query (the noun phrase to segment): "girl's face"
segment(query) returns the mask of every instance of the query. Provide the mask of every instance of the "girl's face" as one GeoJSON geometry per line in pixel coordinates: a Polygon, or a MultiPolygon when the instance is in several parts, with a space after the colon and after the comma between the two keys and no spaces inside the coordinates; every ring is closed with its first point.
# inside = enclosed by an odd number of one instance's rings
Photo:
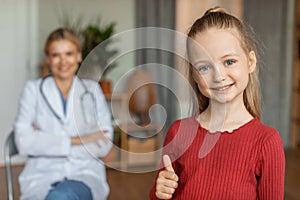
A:
{"type": "Polygon", "coordinates": [[[49,45],[47,58],[49,62],[52,73],[54,78],[56,79],[63,80],[67,80],[72,79],[76,72],[78,68],[78,64],[81,60],[81,54],[78,50],[75,44],[71,42],[68,40],[58,40],[53,42],[49,45]]]}
{"type": "Polygon", "coordinates": [[[201,93],[210,99],[210,102],[215,101],[221,103],[227,103],[232,101],[238,99],[239,103],[243,103],[243,93],[248,83],[250,73],[253,72],[256,66],[256,57],[254,52],[245,53],[244,49],[242,48],[238,31],[235,29],[225,29],[209,28],[209,29],[196,35],[194,39],[196,44],[190,44],[189,49],[191,62],[193,66],[193,77],[196,82],[201,93]]]}

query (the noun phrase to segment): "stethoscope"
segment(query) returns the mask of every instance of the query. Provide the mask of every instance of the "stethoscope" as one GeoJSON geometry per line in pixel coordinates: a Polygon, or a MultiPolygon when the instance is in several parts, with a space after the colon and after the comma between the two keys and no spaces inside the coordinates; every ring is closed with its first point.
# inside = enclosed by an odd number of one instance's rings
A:
{"type": "MultiPolygon", "coordinates": [[[[89,115],[90,114],[86,112],[86,107],[91,105],[90,104],[86,104],[85,106],[85,101],[86,103],[89,97],[93,102],[93,109],[90,109],[90,112],[93,112],[94,116],[94,119],[96,119],[97,114],[96,113],[96,101],[94,96],[93,93],[90,92],[84,82],[79,78],[78,79],[84,89],[84,92],[80,95],[80,99],[81,109],[82,109],[84,118],[86,123],[89,124],[93,123],[92,119],[90,119],[89,115]]],[[[57,113],[51,105],[48,100],[43,90],[43,86],[46,79],[52,76],[52,75],[45,76],[47,77],[42,78],[39,89],[43,99],[51,112],[55,117],[55,118],[63,124],[67,124],[66,123],[57,113]]],[[[95,123],[97,121],[94,121],[94,122],[95,123]]]]}

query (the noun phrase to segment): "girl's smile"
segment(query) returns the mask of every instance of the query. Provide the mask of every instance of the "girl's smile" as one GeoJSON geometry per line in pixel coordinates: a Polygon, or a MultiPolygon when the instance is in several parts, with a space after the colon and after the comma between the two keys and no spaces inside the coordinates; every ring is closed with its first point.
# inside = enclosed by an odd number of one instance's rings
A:
{"type": "Polygon", "coordinates": [[[228,84],[223,86],[216,87],[218,86],[211,88],[210,89],[215,91],[218,92],[225,92],[231,88],[234,84],[233,82],[232,84],[228,84]]]}

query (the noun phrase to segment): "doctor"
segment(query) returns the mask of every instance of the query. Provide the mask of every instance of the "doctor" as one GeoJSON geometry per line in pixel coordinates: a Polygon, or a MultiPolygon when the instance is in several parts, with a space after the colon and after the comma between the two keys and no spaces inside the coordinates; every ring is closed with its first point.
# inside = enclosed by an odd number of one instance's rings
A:
{"type": "Polygon", "coordinates": [[[19,177],[21,200],[53,200],[67,199],[74,200],[84,199],[105,200],[110,190],[107,183],[105,167],[102,161],[98,158],[103,157],[107,154],[112,146],[113,129],[111,123],[111,116],[103,94],[98,84],[90,80],[81,80],[75,74],[78,68],[78,64],[81,60],[81,48],[80,41],[70,30],[60,28],[50,34],[45,45],[46,58],[51,70],[51,76],[45,78],[26,82],[24,87],[19,104],[17,116],[14,124],[15,136],[15,141],[20,154],[29,156],[26,162],[25,167],[19,177]]]}

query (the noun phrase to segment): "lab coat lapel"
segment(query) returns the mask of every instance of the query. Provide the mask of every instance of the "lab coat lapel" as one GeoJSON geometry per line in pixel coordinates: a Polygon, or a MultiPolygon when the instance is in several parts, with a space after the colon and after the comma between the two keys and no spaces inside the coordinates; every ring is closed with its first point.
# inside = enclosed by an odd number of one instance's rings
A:
{"type": "Polygon", "coordinates": [[[74,100],[74,95],[76,95],[76,90],[77,92],[79,88],[78,87],[78,83],[79,81],[77,76],[75,76],[73,80],[72,85],[69,92],[68,97],[67,103],[66,118],[69,119],[72,117],[74,108],[74,104],[75,98],[74,100]]]}
{"type": "Polygon", "coordinates": [[[44,94],[50,105],[57,115],[63,120],[65,119],[63,108],[60,95],[59,93],[59,89],[57,87],[53,78],[54,77],[48,77],[50,78],[46,78],[43,85],[43,90],[44,94]]]}

